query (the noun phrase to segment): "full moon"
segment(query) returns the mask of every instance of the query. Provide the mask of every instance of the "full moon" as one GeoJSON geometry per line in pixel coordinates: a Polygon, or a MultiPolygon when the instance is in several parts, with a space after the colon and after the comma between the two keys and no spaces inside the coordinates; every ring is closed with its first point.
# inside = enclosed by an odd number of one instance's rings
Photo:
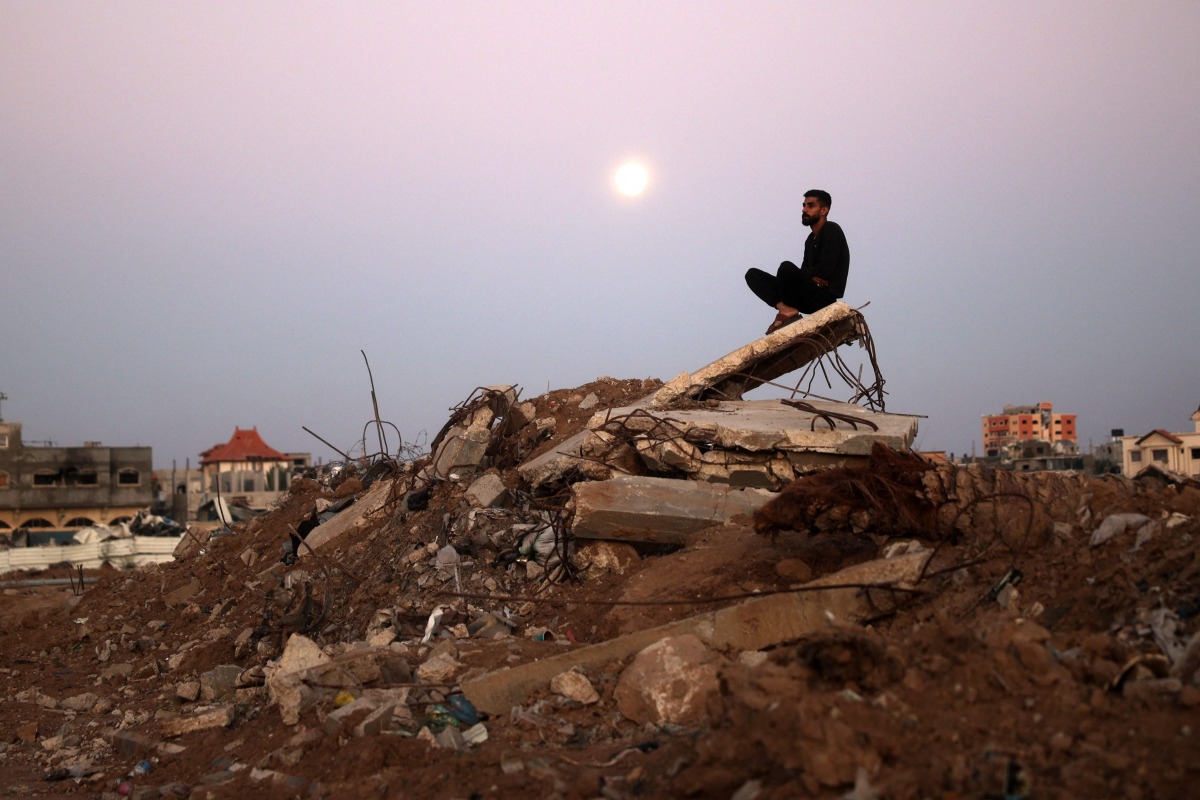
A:
{"type": "Polygon", "coordinates": [[[615,174],[615,181],[618,191],[627,196],[633,197],[641,194],[646,188],[648,181],[648,175],[646,169],[641,165],[635,162],[629,162],[622,165],[615,174]]]}

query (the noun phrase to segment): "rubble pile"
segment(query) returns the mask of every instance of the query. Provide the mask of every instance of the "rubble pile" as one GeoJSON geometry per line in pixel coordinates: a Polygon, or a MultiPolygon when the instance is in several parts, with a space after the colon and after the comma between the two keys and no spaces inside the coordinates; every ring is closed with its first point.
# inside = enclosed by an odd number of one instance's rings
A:
{"type": "Polygon", "coordinates": [[[744,401],[742,392],[867,336],[858,313],[839,304],[672,382],[606,379],[524,400],[517,386],[482,387],[455,409],[425,457],[405,463],[381,456],[295,484],[278,508],[214,536],[188,532],[171,562],[130,571],[101,570],[96,585],[64,598],[37,588],[6,588],[0,631],[5,700],[0,706],[0,793],[25,797],[483,797],[636,798],[1191,796],[1197,773],[1200,489],[1170,482],[1051,473],[1019,474],[930,462],[909,451],[916,419],[847,403],[744,401]]]}

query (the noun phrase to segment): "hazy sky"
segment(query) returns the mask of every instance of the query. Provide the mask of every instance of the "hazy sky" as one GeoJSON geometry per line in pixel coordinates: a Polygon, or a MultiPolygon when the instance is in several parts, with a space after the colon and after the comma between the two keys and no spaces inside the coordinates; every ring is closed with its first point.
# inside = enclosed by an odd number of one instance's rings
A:
{"type": "Polygon", "coordinates": [[[301,425],[349,450],[373,415],[361,348],[370,356],[382,415],[411,440],[441,428],[449,409],[482,384],[519,383],[528,397],[602,377],[671,379],[756,339],[774,315],[744,287],[744,269],[802,257],[801,194],[825,187],[853,252],[846,303],[865,304],[892,410],[924,414],[917,446],[963,453],[980,444],[980,415],[1045,399],[1078,416],[1081,444],[1104,441],[1110,428],[1187,430],[1200,398],[1200,2],[575,2],[0,2],[0,386],[3,418],[24,422],[26,439],[152,446],[158,467],[184,460],[254,424],[273,447],[332,457],[301,425]],[[641,159],[651,172],[647,192],[632,200],[613,191],[612,173],[627,158],[641,159]]]}

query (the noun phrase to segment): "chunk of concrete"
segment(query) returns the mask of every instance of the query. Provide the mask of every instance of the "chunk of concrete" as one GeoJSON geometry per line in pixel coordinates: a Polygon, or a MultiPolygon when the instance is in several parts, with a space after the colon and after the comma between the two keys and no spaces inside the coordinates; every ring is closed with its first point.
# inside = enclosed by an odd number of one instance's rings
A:
{"type": "Polygon", "coordinates": [[[728,522],[737,515],[750,515],[776,495],[760,489],[737,490],[728,486],[685,480],[645,477],[619,476],[607,481],[580,482],[573,485],[574,507],[573,533],[578,537],[661,543],[682,543],[691,533],[728,522]]]}
{"type": "Polygon", "coordinates": [[[518,666],[500,669],[462,682],[462,691],[476,708],[487,713],[504,714],[513,706],[523,703],[532,691],[546,687],[555,676],[576,666],[586,669],[602,668],[607,663],[627,657],[666,637],[694,634],[710,649],[722,651],[757,650],[790,642],[832,624],[853,624],[887,609],[891,594],[885,589],[865,590],[861,586],[906,586],[918,578],[930,555],[928,551],[857,564],[806,585],[802,592],[771,595],[744,602],[518,666]]]}
{"type": "Polygon", "coordinates": [[[844,344],[861,337],[862,315],[845,303],[837,302],[757,340],[692,373],[684,373],[659,389],[653,396],[652,407],[664,407],[685,398],[696,399],[714,398],[736,400],[751,390],[803,366],[844,344]]]}
{"type": "Polygon", "coordinates": [[[450,428],[440,442],[428,465],[421,473],[425,477],[440,481],[472,474],[482,463],[492,439],[492,427],[497,417],[506,415],[516,401],[517,391],[514,386],[491,386],[485,388],[493,393],[491,402],[478,404],[466,418],[450,428]]]}
{"type": "Polygon", "coordinates": [[[379,480],[373,484],[369,490],[354,503],[311,531],[304,540],[307,547],[301,544],[297,551],[301,558],[311,556],[309,549],[318,550],[329,545],[351,531],[363,528],[370,522],[372,517],[385,505],[392,495],[393,480],[379,480]]]}
{"type": "Polygon", "coordinates": [[[191,732],[229,726],[233,722],[235,715],[233,706],[225,706],[192,716],[175,718],[163,723],[161,731],[164,736],[171,737],[179,736],[191,732]]]}
{"type": "Polygon", "coordinates": [[[499,476],[494,472],[488,472],[476,479],[466,491],[467,498],[477,507],[488,508],[498,503],[507,495],[507,490],[499,476]]]}

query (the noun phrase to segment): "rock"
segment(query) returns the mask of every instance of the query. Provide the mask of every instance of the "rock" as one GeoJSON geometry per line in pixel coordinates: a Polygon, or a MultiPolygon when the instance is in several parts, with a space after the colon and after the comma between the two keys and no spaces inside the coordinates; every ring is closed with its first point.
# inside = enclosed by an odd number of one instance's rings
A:
{"type": "Polygon", "coordinates": [[[582,410],[588,410],[596,406],[600,401],[598,396],[594,393],[590,393],[579,402],[579,408],[582,410]]]}
{"type": "Polygon", "coordinates": [[[551,680],[550,687],[552,691],[569,699],[584,705],[589,705],[598,702],[599,696],[587,677],[579,671],[570,670],[559,674],[551,680]]]}
{"type": "Polygon", "coordinates": [[[614,694],[621,713],[627,718],[639,724],[673,724],[699,727],[712,719],[714,701],[719,697],[718,664],[719,656],[705,646],[696,635],[685,635],[664,638],[640,651],[622,674],[614,694]]]}
{"type": "Polygon", "coordinates": [[[98,698],[94,693],[89,692],[73,696],[62,700],[59,705],[62,709],[78,712],[90,711],[96,705],[98,698]]]}
{"type": "Polygon", "coordinates": [[[635,547],[626,543],[601,540],[592,540],[581,543],[577,552],[577,560],[582,566],[599,571],[608,571],[623,574],[625,570],[638,563],[640,558],[635,547]]]}
{"type": "Polygon", "coordinates": [[[37,738],[39,726],[37,721],[33,721],[18,726],[16,730],[16,737],[18,741],[28,744],[35,742],[37,738]]]}
{"type": "Polygon", "coordinates": [[[242,670],[238,665],[220,665],[211,670],[204,673],[200,676],[200,697],[207,702],[224,699],[232,695],[237,686],[237,682],[242,670]]]}

